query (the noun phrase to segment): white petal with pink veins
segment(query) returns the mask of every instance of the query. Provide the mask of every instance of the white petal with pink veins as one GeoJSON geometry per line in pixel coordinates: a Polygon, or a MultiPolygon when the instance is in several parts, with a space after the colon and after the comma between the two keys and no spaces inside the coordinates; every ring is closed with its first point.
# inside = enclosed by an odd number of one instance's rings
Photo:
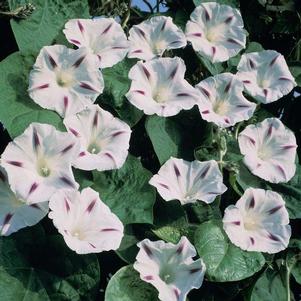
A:
{"type": "Polygon", "coordinates": [[[206,269],[205,265],[201,259],[193,260],[192,258],[197,255],[194,247],[184,235],[177,244],[167,243],[161,240],[159,241],[152,241],[145,239],[137,244],[140,249],[137,255],[134,265],[134,269],[138,271],[142,280],[151,284],[159,291],[159,299],[163,301],[185,301],[187,295],[192,289],[201,287],[206,269]]]}
{"type": "Polygon", "coordinates": [[[296,85],[295,79],[290,72],[284,57],[279,53],[273,50],[266,50],[259,52],[255,52],[242,55],[241,59],[237,68],[238,70],[237,76],[244,82],[245,91],[261,103],[270,103],[276,101],[291,92],[296,85]]]}
{"type": "MultiPolygon", "coordinates": [[[[14,193],[10,188],[9,184],[7,180],[7,175],[5,171],[0,166],[0,235],[7,236],[23,228],[37,224],[48,212],[48,202],[45,202],[37,204],[27,204],[26,200],[22,199],[18,193],[14,193]]],[[[32,186],[32,190],[36,189],[32,186]]]]}
{"type": "Polygon", "coordinates": [[[189,110],[196,104],[198,93],[184,78],[186,67],[184,61],[177,57],[173,58],[160,58],[150,61],[144,63],[140,61],[132,67],[129,73],[129,77],[132,81],[130,89],[126,95],[127,99],[135,106],[139,109],[144,111],[145,114],[150,115],[156,114],[165,117],[176,115],[182,110],[189,110]]]}
{"type": "Polygon", "coordinates": [[[32,123],[22,134],[9,143],[2,155],[1,160],[1,164],[5,169],[8,175],[8,179],[11,187],[14,192],[18,193],[18,196],[30,204],[49,201],[53,193],[60,189],[67,188],[78,188],[78,184],[75,181],[71,167],[71,162],[78,156],[79,145],[76,139],[69,133],[57,131],[53,126],[46,124],[32,123]]]}
{"type": "Polygon", "coordinates": [[[116,250],[120,245],[123,235],[123,225],[117,216],[111,212],[110,208],[101,201],[97,192],[90,188],[84,188],[81,193],[76,190],[62,190],[53,195],[49,203],[50,212],[49,215],[61,235],[63,235],[65,241],[69,248],[80,254],[97,253],[110,250],[116,250]]]}
{"type": "Polygon", "coordinates": [[[63,31],[68,41],[78,47],[85,47],[96,57],[98,68],[104,68],[111,67],[124,59],[128,51],[129,44],[126,36],[121,26],[112,18],[100,17],[102,18],[86,19],[72,19],[67,22],[63,31]]]}
{"type": "Polygon", "coordinates": [[[203,162],[197,161],[190,162],[171,157],[160,169],[157,174],[152,177],[149,183],[155,187],[163,199],[167,201],[174,200],[179,200],[182,205],[189,203],[194,203],[199,200],[207,203],[211,203],[215,200],[216,196],[220,195],[226,191],[227,187],[223,184],[222,175],[218,167],[217,162],[212,160],[203,162]]]}
{"type": "Polygon", "coordinates": [[[269,118],[257,124],[247,126],[239,135],[238,140],[241,153],[244,155],[244,162],[250,171],[255,175],[267,181],[274,183],[287,182],[294,176],[296,168],[295,164],[296,150],[297,147],[295,135],[291,130],[287,129],[279,119],[275,118],[269,118]]]}
{"type": "Polygon", "coordinates": [[[101,73],[97,67],[97,59],[88,52],[86,48],[81,48],[77,50],[69,49],[66,46],[58,45],[46,46],[42,48],[37,58],[29,77],[29,86],[28,91],[31,98],[42,107],[47,109],[54,110],[62,116],[65,116],[76,113],[95,101],[98,95],[102,93],[104,86],[103,78],[101,73]]]}
{"type": "Polygon", "coordinates": [[[80,150],[78,155],[73,164],[76,168],[87,170],[92,170],[96,169],[100,171],[116,169],[120,168],[124,163],[128,154],[129,142],[131,134],[131,129],[127,124],[119,119],[114,117],[108,112],[102,109],[97,105],[91,105],[86,109],[72,116],[69,116],[64,119],[64,123],[68,131],[74,135],[80,143],[80,150]]]}
{"type": "Polygon", "coordinates": [[[159,56],[162,56],[165,51],[171,49],[181,48],[186,46],[186,39],[184,34],[173,22],[171,17],[159,16],[155,16],[139,24],[132,27],[129,32],[129,36],[130,48],[128,56],[130,58],[138,58],[142,60],[150,60],[159,56]]]}
{"type": "Polygon", "coordinates": [[[230,73],[223,73],[212,77],[210,77],[200,82],[196,87],[200,91],[200,95],[198,103],[198,106],[203,119],[209,122],[212,122],[219,126],[224,128],[235,125],[238,122],[251,118],[256,108],[256,104],[249,102],[243,95],[244,86],[237,76],[230,73]]]}
{"type": "Polygon", "coordinates": [[[194,50],[204,57],[208,59],[212,62],[223,62],[236,55],[246,46],[246,32],[243,27],[243,20],[238,9],[233,8],[227,5],[219,4],[215,2],[201,3],[192,13],[186,25],[186,34],[187,40],[191,43],[194,50]]]}
{"type": "Polygon", "coordinates": [[[284,201],[278,193],[271,191],[260,189],[249,188],[245,192],[243,196],[237,201],[236,205],[232,205],[226,208],[223,220],[223,227],[232,243],[244,250],[271,253],[277,253],[287,248],[291,234],[291,228],[289,224],[289,218],[284,201]]]}

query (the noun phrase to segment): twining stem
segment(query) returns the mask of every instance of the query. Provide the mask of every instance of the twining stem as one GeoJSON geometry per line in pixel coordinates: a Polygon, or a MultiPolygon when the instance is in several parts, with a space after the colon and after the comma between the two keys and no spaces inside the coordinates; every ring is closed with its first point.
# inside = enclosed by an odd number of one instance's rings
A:
{"type": "Polygon", "coordinates": [[[129,0],[128,4],[128,8],[125,18],[123,20],[121,25],[123,29],[126,27],[128,22],[130,18],[131,10],[131,0],[129,0]]]}
{"type": "Polygon", "coordinates": [[[291,301],[290,283],[290,277],[291,269],[286,263],[286,283],[287,297],[287,301],[291,301]]]}

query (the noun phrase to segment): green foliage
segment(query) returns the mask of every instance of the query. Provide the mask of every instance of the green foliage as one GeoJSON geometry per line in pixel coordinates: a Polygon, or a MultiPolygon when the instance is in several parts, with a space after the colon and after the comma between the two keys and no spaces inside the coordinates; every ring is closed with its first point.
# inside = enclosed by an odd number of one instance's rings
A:
{"type": "Polygon", "coordinates": [[[126,162],[124,163],[123,167],[117,170],[102,172],[93,171],[94,183],[91,187],[99,192],[101,198],[121,220],[124,224],[137,223],[153,223],[153,214],[152,210],[156,196],[155,189],[151,186],[148,183],[152,175],[150,172],[143,167],[139,159],[129,155],[126,162]]]}
{"type": "Polygon", "coordinates": [[[30,52],[15,52],[0,63],[0,96],[1,100],[0,105],[0,120],[8,131],[11,137],[14,137],[19,135],[33,122],[47,123],[56,126],[59,130],[64,128],[60,117],[54,112],[42,108],[36,104],[29,97],[27,92],[28,86],[28,79],[29,73],[35,60],[34,55],[30,52]]]}
{"type": "Polygon", "coordinates": [[[229,6],[235,7],[239,7],[239,0],[218,0],[214,1],[210,0],[193,0],[193,1],[195,5],[196,6],[197,6],[203,3],[210,2],[216,2],[220,4],[231,5],[229,6]]]}
{"type": "Polygon", "coordinates": [[[110,280],[107,287],[105,295],[105,301],[152,301],[158,301],[158,293],[152,285],[141,280],[138,272],[135,271],[132,266],[125,266],[118,271],[110,280]]]}
{"type": "Polygon", "coordinates": [[[206,266],[206,275],[208,280],[221,282],[230,281],[236,281],[244,279],[251,276],[261,270],[261,269],[265,263],[265,260],[261,253],[244,251],[232,244],[229,240],[226,234],[219,223],[212,220],[213,221],[206,222],[200,225],[197,229],[195,235],[195,246],[198,252],[199,256],[203,259],[206,266]]]}

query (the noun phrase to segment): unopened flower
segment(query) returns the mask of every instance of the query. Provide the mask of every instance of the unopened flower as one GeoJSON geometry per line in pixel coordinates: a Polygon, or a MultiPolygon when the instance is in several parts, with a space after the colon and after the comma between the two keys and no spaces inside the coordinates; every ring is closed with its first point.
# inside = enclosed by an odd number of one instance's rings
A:
{"type": "Polygon", "coordinates": [[[81,193],[76,190],[62,190],[53,195],[50,200],[49,205],[50,210],[49,217],[52,219],[55,226],[63,237],[69,248],[79,254],[96,253],[111,250],[116,250],[120,245],[123,235],[123,225],[117,216],[111,212],[110,208],[101,201],[97,192],[90,188],[84,188],[81,193]]]}
{"type": "Polygon", "coordinates": [[[21,198],[18,193],[14,193],[10,188],[9,184],[7,180],[7,175],[5,171],[0,166],[0,235],[7,236],[25,227],[32,226],[38,223],[48,212],[48,204],[47,202],[36,204],[27,204],[27,201],[21,198]]]}
{"type": "Polygon", "coordinates": [[[44,108],[57,111],[62,116],[76,113],[95,101],[98,95],[103,92],[104,84],[102,75],[97,66],[97,61],[94,56],[88,53],[86,48],[81,48],[77,50],[69,49],[66,46],[58,45],[48,46],[43,47],[38,56],[29,77],[29,95],[35,102],[44,108]]]}
{"type": "Polygon", "coordinates": [[[162,240],[153,242],[147,239],[144,240],[138,243],[139,251],[134,264],[134,269],[138,271],[142,280],[151,284],[159,291],[159,299],[163,301],[185,301],[187,295],[192,289],[201,287],[206,269],[205,265],[201,259],[193,260],[192,258],[197,255],[194,246],[190,243],[186,237],[182,237],[178,244],[166,243],[162,240]]]}
{"type": "Polygon", "coordinates": [[[158,173],[152,177],[149,183],[155,187],[163,199],[167,201],[174,200],[179,200],[182,205],[189,203],[194,203],[199,200],[208,204],[213,202],[217,196],[225,192],[227,188],[223,183],[222,175],[218,167],[217,162],[213,160],[201,162],[196,160],[191,162],[171,157],[160,169],[158,173]]]}
{"type": "Polygon", "coordinates": [[[238,140],[241,153],[244,155],[244,162],[250,171],[255,175],[267,181],[274,183],[287,182],[294,176],[296,168],[295,164],[296,150],[297,146],[295,137],[292,131],[286,128],[280,120],[276,118],[269,118],[257,124],[247,126],[239,135],[238,140]]]}
{"type": "Polygon", "coordinates": [[[129,34],[130,49],[128,57],[133,58],[138,58],[144,60],[149,60],[154,58],[158,56],[162,56],[165,50],[180,48],[185,47],[187,42],[184,34],[173,22],[171,17],[160,16],[156,16],[149,19],[137,25],[135,25],[130,29],[129,34]]]}
{"type": "Polygon", "coordinates": [[[108,112],[102,109],[97,105],[91,105],[90,107],[72,116],[69,116],[64,119],[64,123],[68,131],[74,135],[80,141],[80,151],[73,164],[77,168],[88,170],[96,169],[100,171],[105,170],[118,169],[123,165],[127,157],[131,132],[130,127],[124,122],[114,117],[108,112]]]}
{"type": "Polygon", "coordinates": [[[296,85],[295,79],[290,72],[283,55],[273,50],[267,50],[265,51],[250,53],[242,55],[241,59],[237,68],[238,70],[237,74],[244,84],[246,92],[256,99],[258,101],[262,103],[270,103],[275,101],[288,94],[296,85]]]}
{"type": "Polygon", "coordinates": [[[212,62],[223,62],[236,55],[246,46],[246,32],[243,27],[244,26],[242,17],[238,9],[233,8],[227,5],[222,5],[215,2],[201,3],[192,13],[186,27],[186,34],[187,40],[191,42],[193,49],[201,55],[207,58],[212,62]]]}
{"type": "Polygon", "coordinates": [[[248,188],[245,192],[243,196],[239,199],[235,205],[231,205],[227,208],[226,208],[223,220],[223,227],[232,243],[244,250],[272,253],[276,253],[285,249],[288,245],[291,234],[291,228],[289,224],[289,216],[285,207],[285,203],[281,196],[276,192],[260,189],[248,188]]]}
{"type": "Polygon", "coordinates": [[[197,96],[197,92],[184,78],[186,67],[184,61],[177,57],[173,58],[161,58],[143,63],[141,61],[132,67],[129,73],[129,77],[132,81],[130,89],[126,96],[131,103],[148,115],[156,114],[165,117],[172,116],[178,114],[182,109],[186,110],[190,109],[196,104],[197,96]]]}
{"type": "Polygon", "coordinates": [[[232,126],[238,122],[249,119],[254,113],[256,106],[255,104],[248,101],[243,95],[243,83],[234,75],[230,73],[224,73],[206,79],[200,82],[196,87],[200,92],[200,97],[198,102],[198,106],[203,119],[209,122],[213,122],[217,125],[224,128],[227,127],[232,126]]]}
{"type": "Polygon", "coordinates": [[[90,52],[96,56],[99,68],[104,68],[111,67],[121,61],[126,55],[128,51],[128,40],[121,26],[113,18],[109,18],[101,17],[103,18],[85,19],[72,19],[67,22],[63,31],[68,41],[78,47],[86,47],[90,52]]]}
{"type": "Polygon", "coordinates": [[[53,126],[46,124],[32,123],[23,134],[17,137],[9,143],[2,155],[1,164],[7,172],[10,185],[13,191],[18,193],[19,197],[25,200],[30,204],[44,202],[49,200],[53,193],[60,189],[67,188],[78,188],[78,184],[75,182],[71,167],[71,163],[78,154],[79,146],[75,138],[69,133],[58,132],[53,126]]]}

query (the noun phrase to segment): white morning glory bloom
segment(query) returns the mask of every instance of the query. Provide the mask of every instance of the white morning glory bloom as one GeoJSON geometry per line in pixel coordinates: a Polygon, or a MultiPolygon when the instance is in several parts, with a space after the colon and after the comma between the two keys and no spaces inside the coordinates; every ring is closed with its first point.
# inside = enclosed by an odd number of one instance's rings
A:
{"type": "Polygon", "coordinates": [[[193,49],[201,55],[213,62],[223,62],[236,55],[246,46],[246,32],[243,27],[244,26],[240,11],[227,5],[222,5],[215,2],[201,3],[192,13],[186,25],[186,36],[188,41],[191,42],[193,49]]]}
{"type": "Polygon", "coordinates": [[[247,126],[239,135],[238,140],[241,153],[244,155],[244,162],[250,171],[255,175],[263,179],[272,183],[287,182],[294,176],[296,168],[295,164],[296,150],[297,146],[295,137],[292,131],[286,128],[280,120],[276,118],[269,118],[257,124],[247,126]]]}
{"type": "Polygon", "coordinates": [[[123,225],[117,216],[111,212],[110,208],[101,201],[97,192],[90,188],[84,188],[81,193],[73,189],[59,191],[51,197],[49,204],[50,211],[49,218],[52,219],[55,226],[63,237],[69,248],[79,254],[97,253],[110,250],[116,250],[120,245],[123,235],[123,225]]]}
{"type": "Polygon", "coordinates": [[[99,68],[104,68],[111,67],[124,59],[128,51],[128,40],[120,24],[119,24],[112,18],[100,17],[102,18],[84,19],[72,19],[67,22],[63,31],[68,41],[78,47],[86,47],[97,59],[99,68]]]}
{"type": "Polygon", "coordinates": [[[72,134],[58,131],[52,126],[47,124],[31,123],[31,125],[19,136],[9,143],[1,157],[1,164],[5,169],[8,175],[8,179],[12,190],[18,193],[18,196],[30,204],[44,202],[49,200],[53,193],[60,189],[67,188],[78,188],[78,184],[75,182],[71,167],[71,163],[78,154],[79,146],[77,141],[72,134]]]}
{"type": "Polygon", "coordinates": [[[48,202],[37,204],[33,204],[29,205],[26,201],[19,197],[18,193],[14,193],[10,188],[9,184],[7,180],[7,175],[5,171],[0,166],[0,235],[7,236],[25,227],[32,226],[38,223],[48,212],[48,202]]]}
{"type": "Polygon", "coordinates": [[[164,200],[168,201],[173,200],[179,200],[182,205],[189,203],[194,203],[199,200],[208,204],[213,202],[217,196],[225,192],[227,188],[223,183],[222,173],[220,171],[217,162],[213,160],[201,162],[196,160],[191,162],[171,157],[160,169],[159,172],[150,179],[149,183],[156,188],[158,192],[164,200]]]}
{"type": "Polygon", "coordinates": [[[137,244],[140,249],[137,255],[134,265],[134,269],[138,271],[142,280],[151,284],[159,291],[159,299],[163,301],[185,301],[188,293],[194,288],[200,288],[202,284],[206,268],[202,260],[203,259],[192,260],[197,255],[194,247],[184,235],[178,243],[179,244],[166,243],[161,240],[155,242],[145,239],[137,244]]]}
{"type": "Polygon", "coordinates": [[[196,87],[200,92],[200,97],[198,102],[198,106],[203,119],[209,122],[213,122],[220,127],[226,128],[244,120],[248,120],[253,114],[256,108],[256,104],[249,102],[243,95],[243,84],[238,77],[230,73],[223,73],[206,79],[200,82],[196,87]]]}
{"type": "Polygon", "coordinates": [[[285,207],[285,203],[281,196],[277,193],[272,191],[260,189],[248,188],[235,205],[231,205],[226,208],[223,220],[223,227],[232,243],[244,250],[272,253],[276,253],[287,248],[291,234],[291,228],[289,224],[289,216],[285,207]]]}
{"type": "Polygon", "coordinates": [[[135,106],[139,109],[144,111],[145,115],[151,115],[156,114],[165,117],[172,116],[178,114],[182,109],[187,110],[192,108],[196,103],[198,95],[196,89],[191,86],[184,78],[186,67],[184,61],[180,58],[177,57],[173,58],[160,58],[150,61],[144,63],[140,61],[132,67],[129,73],[129,77],[132,81],[130,89],[126,95],[127,99],[135,106]]]}
{"type": "Polygon", "coordinates": [[[75,115],[66,117],[64,123],[68,131],[74,135],[79,141],[81,146],[78,156],[72,164],[77,168],[87,170],[92,170],[96,169],[100,171],[120,168],[124,163],[128,154],[129,142],[131,134],[131,129],[127,124],[119,119],[114,117],[108,112],[102,109],[97,105],[91,105],[91,106],[75,115]]]}
{"type": "Polygon", "coordinates": [[[29,77],[29,87],[28,91],[31,98],[42,107],[47,109],[54,110],[62,116],[73,114],[83,109],[88,105],[94,102],[99,94],[103,92],[104,84],[102,75],[97,66],[98,63],[94,56],[88,53],[86,48],[81,48],[77,50],[69,49],[66,46],[58,45],[48,46],[43,47],[38,56],[29,77]]]}
{"type": "Polygon", "coordinates": [[[173,22],[171,17],[159,16],[155,16],[139,24],[132,27],[129,32],[129,36],[130,48],[128,56],[130,58],[138,58],[142,60],[150,60],[159,56],[162,56],[165,50],[180,48],[185,47],[187,43],[186,38],[184,34],[173,22]]]}
{"type": "Polygon", "coordinates": [[[265,51],[243,54],[237,68],[238,72],[237,74],[244,84],[246,92],[258,101],[262,103],[270,103],[275,101],[288,94],[296,85],[295,79],[290,72],[283,55],[273,50],[265,50],[265,51]]]}

